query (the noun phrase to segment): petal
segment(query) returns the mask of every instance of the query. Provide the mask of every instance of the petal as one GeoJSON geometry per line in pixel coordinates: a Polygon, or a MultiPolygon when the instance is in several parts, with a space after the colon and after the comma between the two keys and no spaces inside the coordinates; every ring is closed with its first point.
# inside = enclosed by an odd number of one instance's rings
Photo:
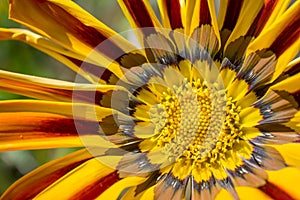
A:
{"type": "Polygon", "coordinates": [[[300,46],[300,38],[299,40],[300,29],[298,25],[300,21],[300,16],[299,12],[300,8],[300,2],[296,1],[281,17],[257,38],[250,44],[247,53],[248,54],[255,51],[262,50],[269,50],[273,52],[277,56],[278,60],[276,65],[276,69],[274,74],[272,80],[275,80],[285,69],[287,65],[297,54],[299,50],[300,46]]]}
{"type": "Polygon", "coordinates": [[[141,197],[141,200],[154,200],[155,190],[155,186],[156,185],[152,186],[145,191],[141,197]]]}
{"type": "Polygon", "coordinates": [[[7,112],[3,113],[0,113],[0,150],[3,151],[13,150],[53,148],[68,147],[78,147],[83,146],[81,139],[78,136],[77,127],[85,127],[80,129],[82,133],[91,135],[97,133],[99,129],[99,124],[86,120],[81,120],[79,119],[75,122],[73,118],[67,117],[60,115],[41,112],[7,112]]]}
{"type": "Polygon", "coordinates": [[[192,31],[191,26],[193,15],[196,2],[196,0],[186,0],[185,19],[184,17],[185,21],[184,22],[185,26],[185,30],[184,30],[186,35],[189,35],[191,32],[192,31]]]}
{"type": "Polygon", "coordinates": [[[274,21],[278,15],[282,14],[288,5],[289,1],[281,0],[269,0],[265,1],[261,0],[253,2],[244,1],[240,1],[237,3],[232,0],[227,1],[222,1],[220,6],[219,23],[219,27],[222,27],[220,32],[222,45],[221,50],[223,53],[222,57],[227,57],[231,62],[238,66],[244,58],[244,55],[248,46],[251,41],[261,33],[261,31],[267,29],[274,21]]]}
{"type": "MultiPolygon", "coordinates": [[[[81,193],[85,193],[82,190],[88,187],[93,183],[97,182],[103,178],[108,177],[106,176],[111,176],[114,170],[102,164],[95,158],[87,161],[65,174],[42,191],[34,199],[52,199],[56,198],[58,193],[61,199],[76,199],[81,193]]],[[[115,182],[119,179],[116,176],[114,180],[107,182],[111,184],[115,182]]],[[[103,187],[110,186],[107,185],[103,187]]],[[[100,191],[100,193],[104,191],[100,191]]]]}
{"type": "Polygon", "coordinates": [[[0,101],[0,107],[1,113],[10,112],[40,112],[52,114],[56,114],[70,118],[87,120],[96,121],[102,121],[105,117],[109,116],[113,113],[112,109],[88,104],[80,103],[58,102],[49,101],[35,100],[8,100],[6,101],[0,101]],[[92,116],[93,111],[95,116],[92,116]]]}
{"type": "Polygon", "coordinates": [[[295,198],[292,197],[287,193],[283,190],[280,189],[280,188],[273,184],[269,182],[265,182],[267,183],[265,185],[260,187],[259,189],[265,193],[267,194],[274,199],[285,200],[291,200],[295,198]]]}
{"type": "Polygon", "coordinates": [[[0,40],[9,40],[7,39],[17,40],[25,42],[30,45],[42,49],[47,49],[51,50],[60,54],[79,59],[83,60],[86,58],[82,55],[68,50],[56,43],[42,36],[25,29],[9,28],[0,28],[0,40]]]}
{"type": "Polygon", "coordinates": [[[118,173],[116,172],[112,172],[114,173],[111,173],[94,182],[93,182],[86,187],[81,189],[79,192],[72,196],[71,200],[72,199],[76,200],[77,199],[94,199],[104,192],[107,189],[114,183],[118,181],[119,180],[118,173]]]}
{"type": "MultiPolygon", "coordinates": [[[[144,0],[118,0],[120,6],[125,16],[129,22],[132,28],[136,28],[155,27],[161,27],[161,25],[154,12],[149,2],[144,0]]],[[[151,33],[149,32],[144,32],[145,36],[146,36],[151,33]]]]}
{"type": "MultiPolygon", "coordinates": [[[[289,4],[289,0],[274,0],[260,1],[256,2],[256,8],[254,4],[249,4],[249,2],[244,0],[236,2],[232,0],[228,0],[226,1],[221,1],[220,12],[218,18],[218,23],[221,31],[225,30],[225,29],[232,32],[236,25],[238,27],[235,29],[236,33],[243,31],[244,34],[240,34],[240,36],[245,35],[251,35],[258,36],[261,31],[262,30],[270,25],[282,14],[289,4]],[[248,13],[243,9],[253,9],[254,13],[248,13]],[[240,19],[246,17],[247,21],[240,19]],[[241,20],[242,21],[247,23],[245,24],[241,24],[241,20]],[[257,7],[259,12],[254,11],[257,7]],[[241,28],[242,25],[244,29],[241,28]]],[[[235,38],[239,38],[237,34],[235,38]]]]}
{"type": "Polygon", "coordinates": [[[98,51],[106,51],[110,46],[112,41],[118,43],[122,43],[117,36],[115,36],[105,41],[97,47],[97,49],[87,56],[81,53],[83,52],[77,53],[72,50],[69,50],[62,46],[47,38],[24,29],[10,29],[0,28],[0,40],[18,40],[26,43],[32,46],[54,58],[61,62],[77,73],[84,77],[86,79],[91,82],[97,82],[102,80],[106,81],[110,78],[111,74],[113,74],[118,77],[122,77],[125,70],[130,67],[139,65],[147,61],[140,51],[136,50],[136,48],[131,45],[127,45],[125,51],[129,53],[120,52],[120,54],[116,51],[116,56],[112,58],[118,62],[114,62],[100,55],[98,51]]]}
{"type": "Polygon", "coordinates": [[[268,27],[272,25],[275,21],[279,19],[286,10],[288,7],[290,3],[290,0],[269,0],[264,2],[264,8],[261,10],[259,18],[256,19],[256,26],[254,34],[256,37],[264,31],[268,29],[268,27]]]}
{"type": "Polygon", "coordinates": [[[29,173],[20,179],[11,186],[1,197],[1,199],[17,199],[15,200],[24,199],[30,199],[46,188],[48,186],[54,182],[59,178],[73,169],[82,164],[86,161],[92,158],[86,149],[84,149],[73,153],[66,156],[50,162],[40,167],[29,173]]]}
{"type": "MultiPolygon", "coordinates": [[[[255,195],[256,200],[257,199],[266,200],[272,200],[272,198],[268,196],[268,195],[256,188],[246,187],[236,187],[236,190],[240,199],[245,200],[252,200],[255,195]]],[[[227,200],[225,199],[231,200],[233,199],[230,193],[227,191],[223,189],[222,189],[220,193],[216,196],[216,200],[227,200]]]]}
{"type": "Polygon", "coordinates": [[[138,184],[142,183],[147,179],[143,177],[139,177],[135,176],[137,177],[128,177],[121,180],[113,185],[101,194],[97,199],[98,200],[116,199],[119,199],[121,195],[122,197],[122,192],[127,188],[138,185],[138,184]]]}
{"type": "Polygon", "coordinates": [[[185,14],[184,11],[185,11],[184,2],[183,2],[179,0],[159,0],[158,3],[162,20],[163,24],[165,28],[177,29],[181,29],[184,28],[184,22],[183,18],[185,14]]]}
{"type": "Polygon", "coordinates": [[[200,1],[196,1],[194,5],[193,17],[192,18],[190,30],[191,38],[199,42],[200,46],[207,50],[207,51],[211,53],[212,57],[215,55],[221,44],[220,41],[219,29],[218,28],[216,17],[214,1],[212,0],[202,0],[200,1]]]}
{"type": "Polygon", "coordinates": [[[82,55],[68,50],[62,46],[42,36],[27,30],[23,29],[10,29],[0,28],[0,40],[18,40],[24,42],[45,53],[61,62],[67,66],[74,71],[78,73],[86,79],[92,82],[98,81],[99,77],[92,77],[91,78],[92,74],[86,74],[90,72],[82,67],[80,68],[82,61],[86,59],[86,57],[82,55]],[[73,62],[77,60],[80,62],[73,62]]]}
{"type": "Polygon", "coordinates": [[[220,7],[218,17],[218,26],[221,31],[225,29],[233,31],[231,30],[233,30],[235,26],[241,11],[243,6],[245,3],[245,1],[244,0],[238,1],[230,0],[226,0],[224,1],[220,1],[220,7]]]}
{"type": "Polygon", "coordinates": [[[288,167],[281,170],[275,171],[269,171],[268,174],[269,178],[268,180],[273,186],[279,188],[276,190],[280,190],[285,192],[287,196],[290,196],[290,199],[299,199],[300,197],[299,183],[300,175],[300,170],[296,168],[288,167]]]}
{"type": "Polygon", "coordinates": [[[273,145],[274,148],[278,150],[284,159],[286,163],[290,166],[295,167],[300,167],[300,144],[298,143],[292,143],[288,144],[278,145],[273,145]]]}
{"type": "MultiPolygon", "coordinates": [[[[239,38],[239,37],[247,35],[248,30],[252,27],[256,27],[252,25],[255,21],[255,18],[260,15],[259,14],[264,5],[264,1],[262,0],[258,0],[260,1],[244,1],[242,3],[241,1],[242,5],[236,5],[240,11],[239,16],[236,12],[235,10],[235,13],[232,13],[233,16],[229,15],[227,15],[228,19],[225,19],[227,20],[223,22],[223,28],[230,28],[234,27],[225,45],[224,49],[226,49],[227,45],[239,38]],[[233,20],[229,23],[228,20],[233,20]],[[232,23],[236,21],[236,24],[232,23]]],[[[227,5],[230,6],[230,3],[227,5]]]]}
{"type": "MultiPolygon", "coordinates": [[[[62,0],[45,0],[41,1],[37,0],[20,1],[16,0],[9,0],[10,8],[10,18],[30,28],[38,33],[47,37],[68,49],[84,56],[88,55],[92,49],[111,36],[115,35],[116,33],[95,18],[72,1],[62,0]],[[26,6],[27,12],[21,12],[26,6]],[[34,20],[38,18],[40,20],[34,20]]],[[[110,48],[106,49],[106,52],[101,52],[109,57],[114,55],[117,52],[123,52],[122,48],[118,45],[124,44],[124,47],[130,44],[123,39],[119,39],[123,42],[117,44],[112,41],[110,48]]]]}
{"type": "Polygon", "coordinates": [[[74,83],[70,82],[52,79],[26,75],[0,70],[0,89],[30,97],[47,100],[68,101],[75,101],[73,100],[84,102],[95,103],[99,104],[103,94],[110,92],[117,88],[121,89],[121,87],[110,85],[105,85],[97,84],[99,85],[74,83]]]}
{"type": "Polygon", "coordinates": [[[282,81],[279,82],[272,86],[271,87],[270,89],[278,91],[285,91],[289,93],[295,93],[299,92],[300,88],[298,84],[299,83],[300,73],[298,73],[294,75],[287,78],[282,81]]]}
{"type": "Polygon", "coordinates": [[[220,52],[221,56],[229,59],[234,65],[239,66],[244,57],[245,51],[248,45],[252,38],[251,34],[246,33],[251,27],[255,27],[253,23],[254,23],[256,17],[259,16],[259,12],[263,7],[263,0],[259,0],[257,1],[241,1],[237,4],[233,1],[228,1],[227,6],[224,5],[226,9],[226,13],[221,7],[219,18],[219,26],[222,27],[220,32],[221,36],[221,44],[222,44],[220,52]],[[231,7],[226,7],[228,6],[233,6],[234,10],[233,12],[231,7]]]}

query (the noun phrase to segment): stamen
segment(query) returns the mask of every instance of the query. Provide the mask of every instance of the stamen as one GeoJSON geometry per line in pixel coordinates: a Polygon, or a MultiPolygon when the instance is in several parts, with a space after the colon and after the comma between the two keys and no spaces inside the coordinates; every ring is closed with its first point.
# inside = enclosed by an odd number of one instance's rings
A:
{"type": "Polygon", "coordinates": [[[160,151],[167,158],[168,162],[177,162],[178,159],[184,158],[200,165],[205,162],[208,164],[219,163],[221,158],[227,157],[226,152],[234,147],[235,143],[239,141],[243,134],[240,124],[239,112],[241,111],[241,107],[237,106],[231,97],[226,97],[225,92],[219,90],[213,85],[199,79],[191,81],[184,79],[181,85],[175,85],[166,89],[159,98],[161,103],[153,106],[149,111],[151,120],[156,126],[155,130],[156,135],[149,139],[154,143],[154,147],[149,152],[160,151]]]}

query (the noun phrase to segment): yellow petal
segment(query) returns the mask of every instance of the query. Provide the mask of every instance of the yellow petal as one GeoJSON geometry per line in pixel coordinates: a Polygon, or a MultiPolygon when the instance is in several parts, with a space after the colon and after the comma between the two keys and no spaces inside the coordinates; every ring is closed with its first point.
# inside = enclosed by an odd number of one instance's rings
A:
{"type": "Polygon", "coordinates": [[[240,10],[240,14],[238,18],[235,26],[225,45],[224,49],[226,49],[229,44],[237,39],[241,36],[247,35],[247,33],[250,27],[252,26],[256,16],[260,13],[259,12],[263,6],[264,5],[264,1],[262,0],[257,0],[255,1],[250,1],[246,3],[243,4],[240,10]]]}
{"type": "Polygon", "coordinates": [[[277,150],[278,150],[284,159],[287,164],[294,167],[298,167],[300,170],[300,144],[298,143],[289,143],[291,144],[273,145],[273,147],[277,150]]]}
{"type": "Polygon", "coordinates": [[[212,46],[214,47],[209,47],[207,48],[210,53],[212,52],[214,53],[219,49],[221,44],[220,40],[220,36],[217,22],[215,10],[215,4],[213,0],[202,0],[200,1],[196,1],[194,7],[193,15],[191,23],[190,32],[192,34],[192,38],[199,42],[201,46],[205,48],[208,46],[212,46]]]}
{"type": "Polygon", "coordinates": [[[100,179],[114,172],[114,170],[102,164],[95,158],[87,161],[81,165],[73,169],[50,185],[36,196],[35,199],[53,199],[57,198],[58,193],[59,194],[59,198],[63,199],[67,199],[74,198],[80,192],[85,188],[91,184],[91,183],[96,182],[100,179]]]}
{"type": "MultiPolygon", "coordinates": [[[[71,50],[86,56],[90,53],[91,49],[98,45],[103,41],[116,34],[115,32],[92,16],[92,15],[85,11],[74,2],[66,0],[49,0],[41,2],[36,0],[21,1],[13,0],[9,0],[10,10],[10,18],[30,28],[40,34],[45,36],[71,50]],[[22,12],[26,6],[27,12],[22,12]],[[38,18],[40,20],[33,20],[38,18]]],[[[118,45],[114,44],[118,47],[118,45]]]]}
{"type": "Polygon", "coordinates": [[[69,50],[86,58],[86,62],[98,65],[102,67],[107,68],[119,77],[123,76],[122,67],[118,64],[122,63],[122,58],[115,62],[113,61],[129,52],[137,52],[137,48],[129,42],[99,21],[72,1],[64,0],[49,0],[41,2],[37,0],[20,1],[14,0],[10,0],[10,18],[30,28],[41,35],[69,50]],[[28,11],[24,13],[20,12],[25,6],[28,11]],[[40,20],[33,20],[37,18],[40,20]]]}
{"type": "Polygon", "coordinates": [[[35,98],[47,100],[72,101],[77,99],[79,101],[88,101],[89,98],[94,100],[96,92],[105,93],[114,89],[118,87],[110,85],[105,85],[81,84],[77,84],[70,82],[52,79],[39,77],[28,75],[21,74],[0,70],[0,89],[19,94],[35,98]],[[81,99],[84,98],[85,100],[81,99]]]}
{"type": "Polygon", "coordinates": [[[299,181],[300,179],[300,170],[296,168],[290,167],[288,167],[281,170],[275,171],[268,171],[268,177],[269,175],[268,181],[275,185],[276,186],[280,189],[284,191],[294,199],[300,199],[299,181]]]}
{"type": "MultiPolygon", "coordinates": [[[[276,20],[280,19],[280,18],[284,12],[285,12],[289,5],[291,1],[289,0],[278,0],[273,2],[271,1],[267,2],[271,4],[275,4],[271,10],[272,10],[268,20],[265,25],[262,31],[261,30],[261,34],[271,26],[276,20]]],[[[265,9],[267,9],[266,7],[265,9]]]]}
{"type": "Polygon", "coordinates": [[[186,0],[186,4],[185,15],[186,15],[184,19],[185,19],[184,22],[185,26],[185,30],[184,30],[186,35],[190,35],[190,33],[194,30],[192,29],[191,28],[193,15],[195,7],[196,1],[197,0],[186,0]]]}
{"type": "Polygon", "coordinates": [[[286,12],[265,31],[250,44],[247,53],[247,55],[258,50],[265,49],[270,50],[275,53],[278,59],[276,66],[275,72],[272,78],[272,80],[276,79],[285,69],[288,64],[297,54],[300,48],[300,39],[299,37],[300,29],[298,25],[299,24],[300,16],[299,12],[300,8],[300,2],[296,1],[286,12]]]}
{"type": "Polygon", "coordinates": [[[141,198],[141,200],[154,200],[155,185],[147,189],[144,193],[141,198]]]}
{"type": "Polygon", "coordinates": [[[109,188],[98,197],[97,200],[117,199],[121,194],[123,190],[129,187],[138,185],[142,183],[147,179],[143,177],[127,177],[129,178],[125,178],[116,183],[109,188]]]}
{"type": "Polygon", "coordinates": [[[161,25],[154,12],[149,2],[144,0],[118,0],[120,6],[125,16],[128,20],[132,28],[157,27],[161,27],[161,25]]]}
{"type": "Polygon", "coordinates": [[[293,93],[299,91],[300,89],[299,85],[300,73],[299,73],[295,75],[287,78],[285,80],[281,81],[276,84],[272,86],[271,85],[271,89],[275,90],[286,91],[290,93],[293,93]]]}
{"type": "MultiPolygon", "coordinates": [[[[254,199],[265,200],[271,200],[273,199],[266,194],[260,190],[256,188],[246,187],[237,187],[235,188],[236,190],[238,195],[241,200],[252,200],[254,196],[256,198],[254,199]]],[[[223,189],[216,197],[216,200],[233,200],[233,198],[230,194],[230,193],[223,189]]]]}
{"type": "Polygon", "coordinates": [[[92,157],[85,148],[83,149],[58,159],[50,162],[38,168],[24,176],[12,185],[6,191],[1,197],[1,199],[13,199],[17,200],[26,199],[30,199],[40,192],[42,190],[52,183],[56,181],[57,179],[83,163],[84,162],[92,157]]]}
{"type": "Polygon", "coordinates": [[[1,113],[10,112],[15,112],[17,116],[18,112],[40,112],[56,114],[71,118],[81,119],[95,121],[102,121],[102,119],[108,116],[112,115],[113,111],[109,108],[104,108],[99,106],[88,104],[80,103],[58,102],[53,101],[31,100],[8,100],[4,101],[0,101],[0,107],[1,113]],[[94,111],[94,116],[92,115],[94,111]]]}
{"type": "MultiPolygon", "coordinates": [[[[59,115],[55,114],[44,113],[22,112],[8,112],[6,113],[0,113],[0,151],[31,149],[56,148],[65,147],[79,147],[83,146],[82,142],[78,136],[76,127],[75,127],[73,119],[59,115]]],[[[87,128],[87,132],[91,133],[95,133],[96,129],[91,127],[87,128]]],[[[82,122],[80,123],[87,124],[82,122]]]]}
{"type": "Polygon", "coordinates": [[[184,23],[185,9],[184,2],[180,0],[158,0],[158,4],[164,28],[177,29],[184,28],[184,23]]]}

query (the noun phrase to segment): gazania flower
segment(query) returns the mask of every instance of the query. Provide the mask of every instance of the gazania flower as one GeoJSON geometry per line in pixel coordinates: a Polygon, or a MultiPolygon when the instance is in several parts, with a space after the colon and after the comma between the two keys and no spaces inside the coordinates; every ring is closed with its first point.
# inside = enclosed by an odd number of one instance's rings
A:
{"type": "Polygon", "coordinates": [[[3,195],[2,199],[51,199],[55,198],[68,199],[222,199],[228,198],[285,199],[299,199],[300,159],[299,133],[300,129],[300,113],[299,58],[292,61],[298,53],[300,45],[300,1],[290,4],[288,0],[221,1],[217,12],[213,1],[207,0],[158,0],[160,18],[156,16],[154,11],[146,0],[119,0],[120,5],[138,38],[141,48],[135,46],[90,15],[72,1],[62,0],[10,0],[10,18],[30,28],[33,32],[22,29],[0,29],[0,38],[22,41],[57,59],[76,72],[79,77],[74,83],[8,72],[0,70],[0,89],[34,98],[33,100],[13,100],[0,102],[0,147],[2,151],[67,147],[87,147],[40,167],[14,183],[3,195]]]}

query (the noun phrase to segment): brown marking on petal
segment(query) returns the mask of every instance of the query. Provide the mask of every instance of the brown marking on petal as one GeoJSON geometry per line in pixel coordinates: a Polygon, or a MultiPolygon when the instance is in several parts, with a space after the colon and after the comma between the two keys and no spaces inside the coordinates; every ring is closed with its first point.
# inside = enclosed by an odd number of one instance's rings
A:
{"type": "Polygon", "coordinates": [[[88,160],[89,159],[85,159],[85,160],[78,161],[70,164],[66,166],[63,166],[55,171],[52,172],[33,181],[30,181],[30,184],[27,184],[26,189],[27,190],[22,190],[22,193],[15,193],[13,199],[18,200],[31,199],[33,198],[45,189],[50,185],[66,174],[70,171],[77,167],[88,160]]]}
{"type": "Polygon", "coordinates": [[[172,29],[181,28],[183,28],[182,20],[181,18],[180,1],[178,0],[166,0],[166,3],[167,11],[170,23],[172,29]]]}
{"type": "Polygon", "coordinates": [[[293,200],[294,198],[292,197],[282,189],[274,184],[269,182],[265,182],[267,183],[263,186],[259,187],[259,189],[268,195],[275,200],[293,200]]]}
{"type": "Polygon", "coordinates": [[[266,0],[263,7],[260,10],[258,14],[254,20],[248,31],[247,35],[249,35],[257,37],[260,33],[264,27],[269,18],[270,17],[278,2],[278,0],[266,0]]]}
{"type": "Polygon", "coordinates": [[[298,63],[294,65],[283,74],[286,74],[290,76],[292,76],[300,72],[300,62],[298,62],[298,63]]]}
{"type": "Polygon", "coordinates": [[[96,79],[100,79],[95,81],[98,81],[103,80],[107,83],[111,83],[110,79],[112,76],[116,77],[111,71],[101,66],[92,64],[91,63],[87,63],[83,61],[73,58],[65,56],[68,59],[72,62],[79,67],[80,67],[80,71],[81,70],[96,77],[96,79]]]}
{"type": "Polygon", "coordinates": [[[102,42],[101,50],[105,49],[106,50],[101,52],[107,56],[111,58],[117,57],[115,56],[124,54],[124,51],[116,44],[112,41],[109,40],[108,37],[101,33],[96,29],[93,27],[84,24],[69,13],[65,10],[57,5],[48,1],[46,2],[42,1],[40,7],[46,13],[52,17],[57,23],[61,25],[69,31],[81,41],[91,46],[92,47],[97,47],[102,42]],[[47,5],[43,5],[43,3],[47,3],[47,5]],[[102,43],[104,41],[106,43],[102,43]],[[104,44],[105,47],[103,47],[104,44]]]}
{"type": "Polygon", "coordinates": [[[298,109],[300,106],[300,90],[297,91],[291,94],[297,103],[298,105],[298,109]]]}
{"type": "Polygon", "coordinates": [[[154,25],[150,15],[145,5],[142,0],[124,0],[124,2],[129,12],[133,18],[133,19],[138,27],[142,28],[145,27],[154,27],[154,25]]]}
{"type": "Polygon", "coordinates": [[[224,20],[222,30],[225,29],[233,30],[233,29],[235,26],[241,10],[242,5],[243,5],[244,0],[238,0],[240,1],[233,0],[229,0],[228,3],[226,11],[226,15],[224,20]]]}
{"type": "Polygon", "coordinates": [[[207,0],[201,0],[200,5],[200,14],[199,27],[204,24],[211,24],[211,19],[210,12],[207,0]]]}
{"type": "Polygon", "coordinates": [[[70,198],[70,200],[81,199],[94,199],[101,195],[103,192],[115,183],[120,180],[120,179],[117,172],[115,171],[100,179],[84,188],[76,194],[70,198]]]}
{"type": "Polygon", "coordinates": [[[286,49],[290,47],[295,41],[299,39],[300,35],[300,25],[299,27],[300,21],[300,15],[298,15],[291,19],[289,24],[278,36],[269,48],[271,50],[279,57],[282,53],[284,53],[286,49]]]}
{"type": "Polygon", "coordinates": [[[52,119],[54,120],[49,120],[41,121],[41,126],[37,127],[36,131],[39,131],[44,132],[48,135],[45,136],[52,137],[54,132],[55,134],[54,136],[70,135],[70,136],[74,135],[78,135],[78,130],[84,130],[84,132],[80,131],[80,134],[96,134],[98,133],[99,125],[97,122],[95,122],[84,120],[75,119],[75,121],[72,119],[52,119]]]}
{"type": "Polygon", "coordinates": [[[6,124],[0,127],[0,139],[4,141],[7,140],[11,140],[20,139],[20,132],[21,134],[21,139],[26,140],[31,139],[61,137],[78,136],[78,132],[77,129],[80,130],[80,134],[97,134],[99,129],[99,124],[98,122],[79,119],[72,119],[58,115],[54,114],[36,113],[25,113],[20,112],[16,117],[16,113],[5,113],[1,114],[6,117],[3,120],[6,124]]]}

